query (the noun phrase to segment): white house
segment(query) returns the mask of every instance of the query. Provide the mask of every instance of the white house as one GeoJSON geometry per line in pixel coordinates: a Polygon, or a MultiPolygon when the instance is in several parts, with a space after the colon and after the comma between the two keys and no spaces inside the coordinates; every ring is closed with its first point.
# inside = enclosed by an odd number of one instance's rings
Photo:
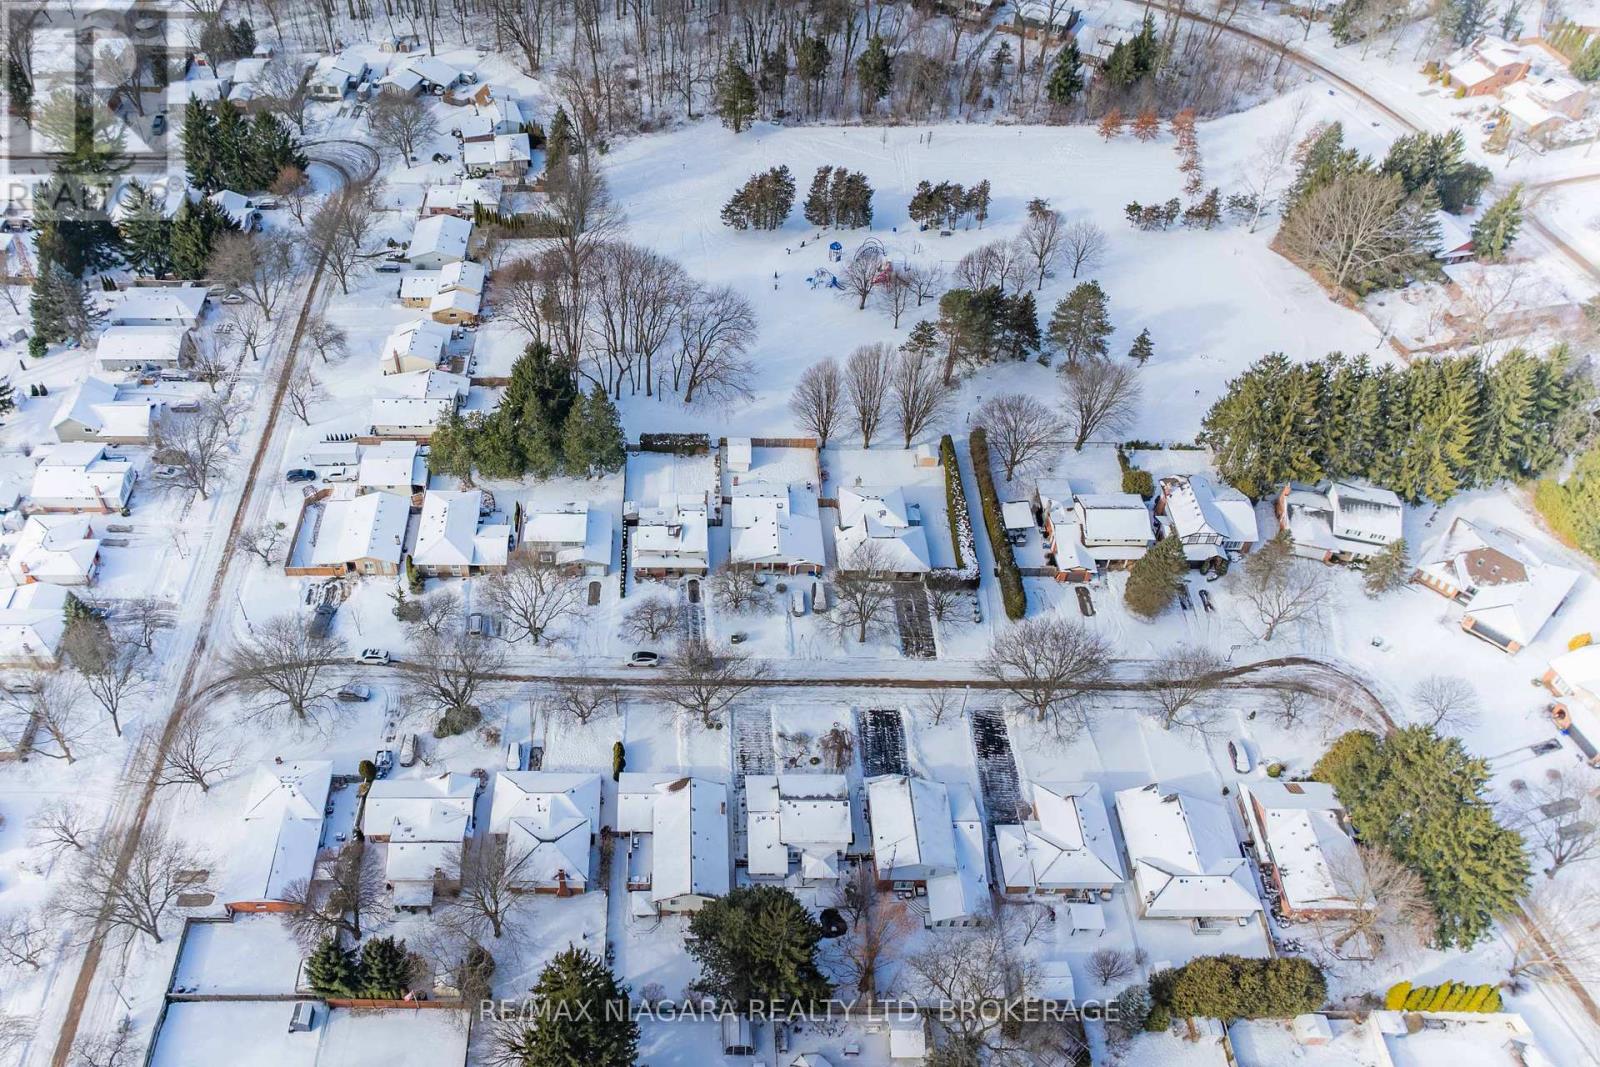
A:
{"type": "Polygon", "coordinates": [[[1553,657],[1541,680],[1556,699],[1550,709],[1552,718],[1560,730],[1571,738],[1591,765],[1600,765],[1600,645],[1588,644],[1553,657]]]}
{"type": "Polygon", "coordinates": [[[629,835],[627,881],[636,914],[697,911],[713,898],[726,895],[731,885],[728,796],[725,784],[698,778],[629,773],[621,775],[618,786],[617,833],[629,835]]]}
{"type": "Polygon", "coordinates": [[[1361,862],[1351,835],[1346,812],[1331,785],[1315,781],[1296,782],[1268,779],[1239,782],[1239,801],[1247,830],[1255,843],[1265,876],[1277,887],[1283,912],[1290,919],[1334,919],[1370,906],[1370,901],[1359,899],[1361,862]]]}
{"type": "Polygon", "coordinates": [[[158,406],[148,399],[122,399],[122,391],[115,383],[96,375],[89,375],[66,395],[51,422],[51,428],[57,439],[63,442],[97,442],[131,444],[149,442],[158,406]]]}
{"type": "Polygon", "coordinates": [[[924,919],[929,927],[960,927],[982,925],[990,910],[990,894],[985,842],[985,829],[970,788],[959,784],[948,787],[952,833],[956,859],[954,870],[933,875],[927,880],[926,889],[928,907],[924,919]]]}
{"type": "Polygon", "coordinates": [[[1201,563],[1246,553],[1261,539],[1253,505],[1244,494],[1205,475],[1189,475],[1161,478],[1155,510],[1165,526],[1180,539],[1190,563],[1201,563]]]}
{"type": "Polygon", "coordinates": [[[445,417],[459,410],[470,390],[470,380],[465,376],[437,370],[428,370],[390,376],[385,381],[392,394],[372,399],[372,432],[373,436],[426,440],[445,417]]]}
{"type": "Polygon", "coordinates": [[[840,488],[838,499],[840,528],[835,532],[837,565],[841,571],[850,571],[875,556],[875,569],[908,578],[924,574],[931,568],[931,557],[918,506],[907,503],[900,488],[857,486],[840,488]]]}
{"type": "Polygon", "coordinates": [[[1223,804],[1153,784],[1118,791],[1115,795],[1116,810],[1131,867],[1140,913],[1149,918],[1171,918],[1193,920],[1247,919],[1261,911],[1248,863],[1244,858],[1223,804]]]}
{"type": "Polygon", "coordinates": [[[469,178],[458,183],[430,186],[425,195],[422,210],[423,215],[447,214],[469,219],[474,217],[478,208],[490,211],[499,211],[505,184],[498,178],[469,178]]]}
{"type": "Polygon", "coordinates": [[[747,873],[753,878],[787,878],[792,862],[798,862],[800,878],[807,884],[833,882],[839,878],[842,856],[854,842],[846,776],[835,774],[746,775],[747,873]]]}
{"type": "Polygon", "coordinates": [[[113,372],[139,371],[148,368],[169,372],[180,370],[193,354],[192,338],[187,328],[180,326],[150,325],[121,325],[108,327],[97,341],[95,351],[96,362],[102,370],[113,372]]]}
{"type": "Polygon", "coordinates": [[[51,668],[58,664],[60,647],[66,628],[66,606],[70,593],[63,587],[51,584],[36,583],[0,590],[0,667],[51,668]]]}
{"type": "Polygon", "coordinates": [[[1328,562],[1372,558],[1403,537],[1403,504],[1395,493],[1364,482],[1348,481],[1326,481],[1314,487],[1289,483],[1279,491],[1275,508],[1280,526],[1290,532],[1296,554],[1328,562]]]}
{"type": "Polygon", "coordinates": [[[737,565],[791,574],[820,574],[826,562],[821,522],[816,494],[803,486],[756,481],[739,483],[733,487],[730,514],[730,561],[737,565]]]}
{"type": "Polygon", "coordinates": [[[388,842],[385,873],[395,907],[406,911],[431,909],[436,892],[459,880],[459,852],[470,829],[478,781],[471,775],[446,772],[425,778],[378,779],[369,788],[362,827],[370,841],[388,842]]]}
{"type": "Polygon", "coordinates": [[[926,887],[929,879],[956,871],[957,858],[949,791],[941,781],[903,775],[882,775],[867,780],[868,812],[872,834],[874,864],[880,889],[912,890],[926,887]]]}
{"type": "Polygon", "coordinates": [[[261,226],[261,214],[255,201],[245,195],[232,190],[220,190],[207,198],[242,232],[251,233],[261,226]]]}
{"type": "Polygon", "coordinates": [[[576,570],[586,575],[601,576],[607,574],[612,559],[613,517],[610,512],[597,508],[586,502],[571,502],[555,506],[553,510],[529,513],[524,516],[521,547],[543,563],[553,563],[576,570]]]}
{"type": "Polygon", "coordinates": [[[308,84],[310,95],[315,99],[323,101],[340,101],[367,75],[367,64],[347,53],[327,58],[320,62],[312,74],[308,84]]]}
{"type": "Polygon", "coordinates": [[[1126,879],[1099,785],[1085,782],[1040,781],[1032,784],[1032,818],[1017,824],[995,825],[995,847],[1002,889],[1007,894],[1061,895],[1089,902],[1119,886],[1126,879]]]}
{"type": "Polygon", "coordinates": [[[467,491],[428,490],[424,498],[411,560],[419,572],[428,576],[464,576],[506,568],[513,529],[505,521],[486,522],[482,513],[483,493],[475,489],[467,491]]]}
{"type": "Polygon", "coordinates": [[[100,540],[94,538],[88,521],[79,515],[33,515],[26,520],[22,528],[11,540],[5,564],[15,584],[22,585],[37,582],[68,586],[92,585],[99,563],[100,540]]]}
{"type": "Polygon", "coordinates": [[[110,309],[107,320],[108,326],[163,326],[193,329],[204,316],[207,298],[207,287],[196,285],[136,287],[122,292],[110,309]]]}
{"type": "Polygon", "coordinates": [[[634,508],[635,526],[630,540],[631,560],[635,573],[642,577],[679,577],[687,575],[704,575],[708,569],[708,524],[705,494],[663,494],[658,507],[642,509],[634,508]]]}
{"type": "Polygon", "coordinates": [[[298,909],[290,891],[299,882],[311,881],[321,845],[325,809],[331,788],[332,762],[325,759],[258,764],[243,814],[244,833],[231,841],[229,852],[229,880],[221,902],[228,912],[278,912],[298,909]]]}
{"type": "Polygon", "coordinates": [[[431,215],[420,220],[414,230],[406,255],[407,260],[416,267],[424,269],[440,269],[446,265],[466,258],[473,226],[470,221],[451,215],[431,215]]]}
{"type": "Polygon", "coordinates": [[[1091,579],[1104,567],[1123,568],[1141,558],[1155,540],[1149,506],[1138,495],[1129,493],[1074,494],[1066,483],[1040,483],[1036,491],[1045,519],[1045,539],[1048,550],[1062,576],[1070,580],[1083,581],[1091,579]]]}
{"type": "Polygon", "coordinates": [[[451,328],[428,319],[418,319],[396,328],[384,342],[379,358],[383,375],[392,375],[436,369],[445,357],[445,351],[451,336],[451,328]]]}
{"type": "Polygon", "coordinates": [[[84,512],[109,513],[122,510],[129,504],[137,477],[133,464],[124,456],[108,456],[104,445],[91,441],[58,445],[42,458],[35,469],[26,507],[29,512],[84,512]]]}
{"type": "Polygon", "coordinates": [[[1454,519],[1444,533],[1424,546],[1413,580],[1464,606],[1460,625],[1465,631],[1513,654],[1537,638],[1548,621],[1556,614],[1579,580],[1578,571],[1545,562],[1530,546],[1505,529],[1484,529],[1461,517],[1454,519]]]}
{"type": "Polygon", "coordinates": [[[505,838],[506,862],[516,888],[524,892],[549,893],[563,896],[587,891],[592,887],[594,846],[600,826],[601,780],[597,774],[565,774],[541,772],[507,772],[496,775],[493,791],[489,831],[505,838]]]}
{"type": "Polygon", "coordinates": [[[360,453],[357,480],[358,493],[385,492],[408,498],[426,487],[428,478],[426,455],[416,441],[384,441],[367,447],[360,453]]]}
{"type": "MultiPolygon", "coordinates": [[[[320,505],[320,514],[308,509],[306,520],[315,524],[310,531],[309,556],[310,573],[398,574],[400,568],[409,513],[409,500],[387,493],[370,493],[347,499],[330,500],[320,505]]],[[[290,567],[300,562],[291,555],[290,567]]]]}
{"type": "Polygon", "coordinates": [[[471,176],[482,177],[491,175],[505,179],[516,180],[525,176],[531,166],[532,152],[530,138],[525,132],[495,134],[489,139],[464,142],[462,146],[462,161],[466,171],[471,176]]]}

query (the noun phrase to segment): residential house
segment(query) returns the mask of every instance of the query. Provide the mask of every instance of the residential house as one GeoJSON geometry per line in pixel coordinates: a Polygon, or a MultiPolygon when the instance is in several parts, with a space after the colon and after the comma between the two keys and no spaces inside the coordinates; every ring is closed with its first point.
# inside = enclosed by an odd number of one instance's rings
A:
{"type": "Polygon", "coordinates": [[[321,101],[340,101],[358,84],[366,77],[368,68],[364,62],[346,53],[329,57],[318,63],[308,82],[309,92],[313,99],[321,101]]]}
{"type": "MultiPolygon", "coordinates": [[[[420,79],[420,90],[439,95],[460,84],[476,81],[476,74],[433,55],[418,55],[405,60],[400,70],[408,71],[420,79]]],[[[404,84],[410,84],[408,78],[404,84]]]]}
{"type": "Polygon", "coordinates": [[[107,454],[105,445],[93,442],[65,443],[52,449],[41,459],[34,472],[26,509],[30,513],[66,512],[107,514],[124,510],[129,505],[137,478],[134,466],[126,456],[107,454]]]}
{"type": "Polygon", "coordinates": [[[728,796],[725,784],[700,778],[663,776],[626,772],[618,778],[617,833],[629,835],[627,850],[627,882],[634,915],[697,911],[712,899],[726,895],[731,885],[728,796]]]}
{"type": "Polygon", "coordinates": [[[421,214],[428,216],[445,214],[473,220],[479,210],[496,212],[500,210],[504,186],[500,178],[468,178],[457,184],[437,185],[427,188],[421,214]]]}
{"type": "Polygon", "coordinates": [[[189,331],[199,324],[205,313],[208,292],[206,287],[197,285],[135,287],[121,292],[109,311],[107,321],[108,326],[156,326],[179,327],[189,331]]]}
{"type": "Polygon", "coordinates": [[[1578,571],[1545,562],[1530,546],[1504,529],[1484,529],[1458,516],[1443,534],[1424,546],[1413,580],[1464,606],[1460,624],[1464,630],[1513,655],[1535,639],[1578,583],[1578,571]]]}
{"type": "Polygon", "coordinates": [[[635,505],[625,505],[625,520],[631,508],[634,522],[629,544],[633,570],[641,577],[664,578],[706,574],[708,570],[708,524],[705,494],[664,494],[657,507],[640,509],[635,505]]]}
{"type": "Polygon", "coordinates": [[[446,348],[451,338],[450,328],[428,319],[419,319],[396,328],[385,341],[380,354],[380,366],[384,375],[391,375],[433,370],[444,361],[446,348]]]}
{"type": "Polygon", "coordinates": [[[459,577],[506,569],[512,534],[511,525],[504,521],[487,521],[484,512],[484,493],[475,489],[466,491],[429,490],[425,493],[411,559],[418,572],[429,577],[459,577]]]}
{"type": "Polygon", "coordinates": [[[838,498],[840,528],[835,533],[837,567],[846,573],[870,563],[872,569],[903,578],[916,578],[931,570],[931,557],[918,505],[907,503],[900,488],[858,486],[841,488],[838,498]]]}
{"type": "Polygon", "coordinates": [[[790,774],[745,776],[747,858],[745,867],[750,878],[788,878],[793,863],[798,863],[800,879],[808,885],[836,882],[840,876],[842,856],[850,850],[854,837],[847,782],[843,774],[790,774]]]}
{"type": "Polygon", "coordinates": [[[612,557],[613,515],[586,502],[572,502],[555,506],[553,510],[530,513],[524,516],[521,543],[522,549],[540,562],[558,564],[588,576],[607,575],[612,557]]]}
{"type": "Polygon", "coordinates": [[[473,226],[470,221],[451,215],[432,215],[419,220],[407,249],[406,258],[414,266],[421,269],[441,269],[446,265],[466,258],[473,226]]]}
{"type": "Polygon", "coordinates": [[[396,575],[400,571],[409,512],[409,500],[387,493],[370,493],[347,499],[309,500],[302,511],[284,571],[291,575],[396,575]]]}
{"type": "Polygon", "coordinates": [[[58,665],[61,644],[66,631],[66,608],[70,594],[65,587],[44,583],[35,583],[0,590],[0,667],[48,669],[58,665]]]}
{"type": "Polygon", "coordinates": [[[332,762],[325,759],[258,764],[243,813],[244,832],[232,840],[229,851],[229,878],[221,903],[230,914],[299,911],[305,886],[312,880],[319,852],[332,779],[332,762]]]}
{"type": "Polygon", "coordinates": [[[366,448],[360,453],[357,480],[357,493],[380,492],[391,493],[408,499],[425,489],[428,479],[426,455],[416,441],[384,441],[366,448]]]}
{"type": "Polygon", "coordinates": [[[820,575],[826,563],[822,529],[815,492],[806,486],[755,481],[738,483],[733,486],[730,514],[730,563],[773,573],[820,575]]]}
{"type": "Polygon", "coordinates": [[[51,428],[59,442],[101,442],[111,444],[136,444],[149,442],[159,406],[148,399],[124,399],[117,384],[96,375],[89,375],[66,395],[51,422],[51,428]]]}
{"type": "Polygon", "coordinates": [[[430,370],[392,376],[385,380],[394,393],[372,399],[372,431],[373,436],[426,441],[441,420],[459,410],[468,395],[470,382],[467,377],[437,370],[430,370]]]}
{"type": "Polygon", "coordinates": [[[1457,265],[1473,261],[1477,258],[1470,230],[1455,216],[1441,209],[1433,214],[1439,233],[1439,242],[1433,258],[1442,266],[1457,265]]]}
{"type": "Polygon", "coordinates": [[[1446,83],[1467,96],[1496,95],[1507,86],[1523,78],[1532,65],[1523,51],[1503,38],[1483,35],[1454,57],[1446,72],[1446,83]]]}
{"type": "Polygon", "coordinates": [[[1150,510],[1141,497],[1131,493],[1073,494],[1065,483],[1041,483],[1036,490],[1045,519],[1045,538],[1048,554],[1062,580],[1085,581],[1092,579],[1103,569],[1124,569],[1141,557],[1155,541],[1150,510]]]}
{"type": "Polygon", "coordinates": [[[243,194],[230,190],[220,190],[207,198],[242,232],[250,233],[260,228],[262,215],[256,202],[243,194]]]}
{"type": "Polygon", "coordinates": [[[369,788],[362,825],[368,841],[387,842],[385,880],[392,893],[393,904],[399,910],[424,911],[432,908],[436,893],[450,890],[459,883],[459,854],[471,826],[478,781],[471,775],[446,772],[423,778],[387,778],[374,781],[369,788]]]}
{"type": "Polygon", "coordinates": [[[1163,477],[1159,484],[1155,512],[1166,531],[1179,537],[1189,563],[1203,565],[1217,559],[1231,558],[1248,552],[1260,539],[1254,507],[1244,494],[1222,483],[1214,483],[1209,476],[1198,475],[1163,477]]]}
{"type": "Polygon", "coordinates": [[[407,306],[427,309],[429,316],[434,322],[449,325],[474,324],[479,321],[486,271],[482,264],[464,260],[448,264],[438,272],[414,272],[401,281],[400,302],[407,306]]]}
{"type": "Polygon", "coordinates": [[[1203,926],[1218,920],[1246,921],[1261,911],[1248,862],[1244,858],[1223,804],[1154,783],[1116,792],[1115,805],[1131,867],[1140,913],[1150,919],[1167,918],[1192,920],[1203,926]]]}
{"type": "Polygon", "coordinates": [[[1256,848],[1255,855],[1265,877],[1278,893],[1280,910],[1289,921],[1338,919],[1371,906],[1371,900],[1362,900],[1361,865],[1345,810],[1331,785],[1315,781],[1294,782],[1277,779],[1240,781],[1238,799],[1246,829],[1256,848]]]}
{"type": "Polygon", "coordinates": [[[597,774],[530,772],[502,772],[496,775],[493,790],[489,832],[504,838],[506,864],[514,887],[519,891],[567,896],[600,887],[594,881],[594,851],[601,823],[601,779],[597,774]]]}
{"type": "Polygon", "coordinates": [[[108,327],[97,340],[95,350],[96,362],[103,371],[124,372],[152,369],[162,372],[177,372],[188,364],[194,355],[194,344],[189,330],[181,326],[147,325],[140,326],[125,325],[108,327]]]}
{"type": "Polygon", "coordinates": [[[1572,739],[1591,766],[1600,766],[1600,645],[1587,644],[1554,657],[1541,680],[1556,699],[1550,710],[1553,721],[1563,733],[1572,739]]]}
{"type": "Polygon", "coordinates": [[[1403,504],[1397,494],[1361,481],[1325,481],[1314,487],[1291,483],[1285,485],[1276,497],[1275,509],[1279,525],[1290,533],[1296,555],[1328,562],[1370,559],[1382,553],[1388,546],[1402,539],[1403,504]]]}
{"type": "Polygon", "coordinates": [[[1089,782],[1041,781],[1032,784],[1032,817],[1015,824],[1001,824],[994,826],[997,863],[1003,892],[1015,895],[1059,896],[1086,902],[1107,896],[1126,879],[1099,785],[1089,782]]]}
{"type": "Polygon", "coordinates": [[[990,911],[991,897],[987,865],[985,828],[969,786],[959,784],[948,787],[953,840],[956,856],[955,870],[929,877],[926,889],[928,908],[923,920],[928,927],[965,927],[983,925],[990,911]]]}
{"type": "Polygon", "coordinates": [[[27,518],[21,530],[11,539],[5,565],[15,584],[22,585],[39,582],[67,586],[86,586],[92,584],[100,562],[100,541],[94,537],[88,520],[78,515],[34,515],[27,518]]]}
{"type": "Polygon", "coordinates": [[[531,167],[532,155],[531,142],[527,133],[498,133],[488,140],[467,142],[462,145],[462,162],[467,174],[473,177],[493,176],[512,181],[521,180],[531,167]]]}

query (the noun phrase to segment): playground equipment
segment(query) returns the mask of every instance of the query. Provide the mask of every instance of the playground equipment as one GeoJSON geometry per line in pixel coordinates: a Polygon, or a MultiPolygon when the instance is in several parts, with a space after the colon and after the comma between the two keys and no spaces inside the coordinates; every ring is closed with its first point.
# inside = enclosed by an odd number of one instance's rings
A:
{"type": "Polygon", "coordinates": [[[825,268],[819,267],[807,277],[807,283],[812,290],[823,289],[843,289],[834,274],[825,268]]]}

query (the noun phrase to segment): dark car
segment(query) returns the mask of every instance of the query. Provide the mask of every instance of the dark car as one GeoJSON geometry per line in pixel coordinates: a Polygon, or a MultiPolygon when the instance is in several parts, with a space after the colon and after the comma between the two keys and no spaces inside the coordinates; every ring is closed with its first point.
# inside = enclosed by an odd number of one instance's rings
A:
{"type": "Polygon", "coordinates": [[[1081,614],[1086,617],[1092,617],[1095,613],[1095,609],[1089,591],[1082,586],[1078,586],[1075,591],[1081,614]]]}
{"type": "Polygon", "coordinates": [[[1215,608],[1214,603],[1207,589],[1202,588],[1197,591],[1198,597],[1204,610],[1208,612],[1214,612],[1215,608]]]}
{"type": "Polygon", "coordinates": [[[314,481],[317,476],[315,471],[311,469],[300,468],[289,470],[286,475],[286,480],[291,483],[307,482],[314,481]]]}

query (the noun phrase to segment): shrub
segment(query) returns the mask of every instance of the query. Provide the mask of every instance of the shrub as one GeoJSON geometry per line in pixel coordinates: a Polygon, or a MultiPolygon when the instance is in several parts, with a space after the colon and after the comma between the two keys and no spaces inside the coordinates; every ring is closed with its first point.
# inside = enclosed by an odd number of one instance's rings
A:
{"type": "Polygon", "coordinates": [[[404,568],[409,592],[414,596],[421,596],[425,589],[425,579],[416,569],[411,556],[407,554],[404,559],[404,568]]]}
{"type": "Polygon", "coordinates": [[[1404,1008],[1406,1001],[1412,990],[1411,983],[1403,981],[1390,987],[1385,998],[1385,1009],[1392,1011],[1400,1010],[1404,1008]]]}
{"type": "Polygon", "coordinates": [[[1025,617],[1027,608],[1025,591],[1012,548],[1006,537],[1000,506],[993,482],[986,433],[980,426],[972,431],[968,442],[980,493],[985,525],[995,557],[1002,597],[1007,616],[1014,621],[1025,617]]]}
{"type": "Polygon", "coordinates": [[[1420,1010],[1431,994],[1429,987],[1418,987],[1412,989],[1404,1001],[1404,1009],[1408,1011],[1420,1010]]]}
{"type": "Polygon", "coordinates": [[[474,706],[452,708],[447,710],[433,729],[433,734],[437,738],[459,735],[477,726],[482,718],[481,710],[474,706]]]}
{"type": "Polygon", "coordinates": [[[1284,773],[1285,765],[1279,762],[1274,762],[1267,767],[1266,772],[1269,778],[1279,778],[1284,773]]]}
{"type": "Polygon", "coordinates": [[[612,756],[612,775],[614,781],[618,781],[626,766],[625,748],[622,740],[613,743],[612,756]]]}
{"type": "Polygon", "coordinates": [[[1171,1016],[1169,1010],[1164,1006],[1158,1004],[1154,1006],[1146,1017],[1144,1025],[1144,1031],[1152,1033],[1159,1033],[1167,1031],[1171,1026],[1171,1016]]]}
{"type": "Polygon", "coordinates": [[[29,339],[27,348],[30,356],[36,358],[42,358],[47,354],[48,348],[48,344],[42,337],[35,335],[29,339]]]}
{"type": "Polygon", "coordinates": [[[1152,999],[1178,1017],[1230,1020],[1242,1018],[1284,1018],[1320,1010],[1327,996],[1326,980],[1321,970],[1311,961],[1296,957],[1264,959],[1224,955],[1197,958],[1177,969],[1157,973],[1150,981],[1152,999]]]}
{"type": "Polygon", "coordinates": [[[695,456],[708,454],[711,446],[709,437],[705,434],[689,433],[655,432],[657,433],[641,433],[638,446],[640,451],[648,452],[667,453],[686,456],[695,456]]]}
{"type": "Polygon", "coordinates": [[[945,479],[947,512],[950,526],[956,571],[961,572],[962,578],[976,579],[978,572],[977,559],[971,526],[971,517],[951,436],[947,434],[940,439],[940,460],[945,479]]]}
{"type": "Polygon", "coordinates": [[[1137,494],[1148,501],[1154,494],[1154,483],[1152,474],[1148,471],[1127,467],[1122,472],[1121,484],[1123,492],[1137,494]]]}

